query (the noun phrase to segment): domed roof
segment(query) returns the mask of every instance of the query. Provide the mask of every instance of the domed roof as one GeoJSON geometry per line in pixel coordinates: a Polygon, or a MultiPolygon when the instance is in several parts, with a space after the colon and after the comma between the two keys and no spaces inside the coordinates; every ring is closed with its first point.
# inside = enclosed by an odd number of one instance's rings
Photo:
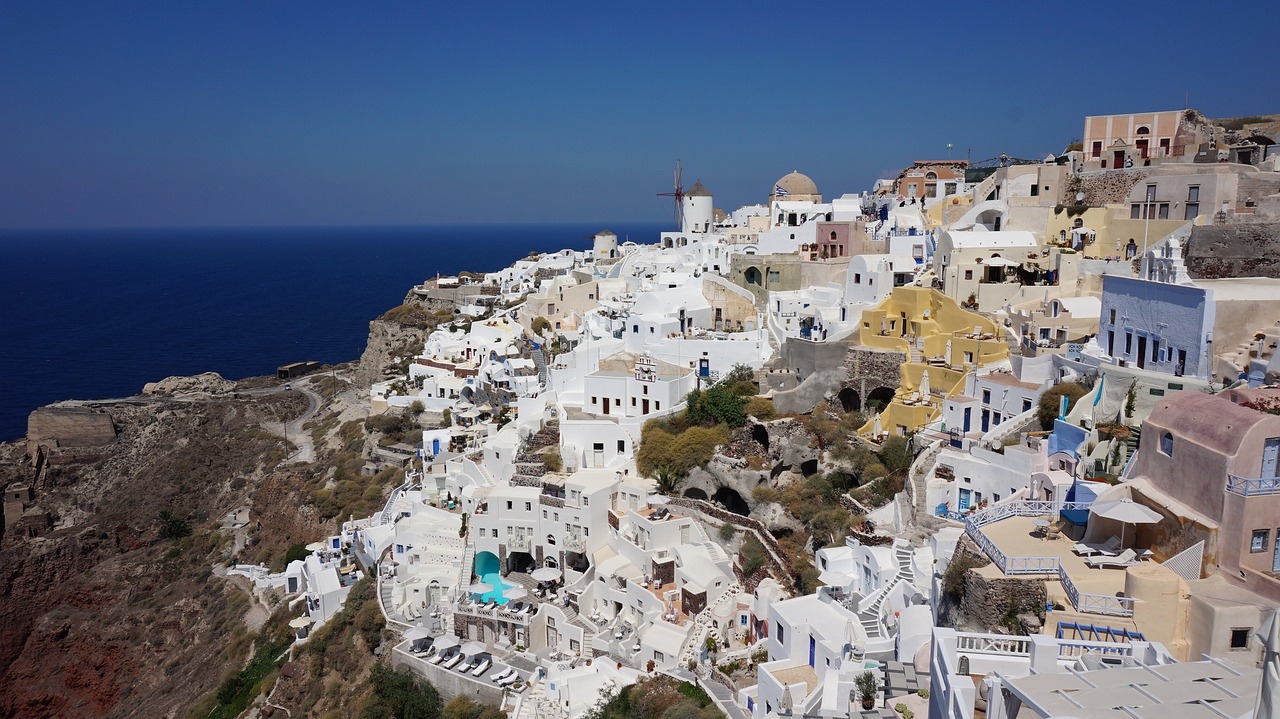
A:
{"type": "Polygon", "coordinates": [[[820,194],[818,188],[811,178],[797,171],[793,171],[779,179],[776,184],[776,187],[780,187],[787,192],[790,196],[801,195],[816,195],[820,194]]]}

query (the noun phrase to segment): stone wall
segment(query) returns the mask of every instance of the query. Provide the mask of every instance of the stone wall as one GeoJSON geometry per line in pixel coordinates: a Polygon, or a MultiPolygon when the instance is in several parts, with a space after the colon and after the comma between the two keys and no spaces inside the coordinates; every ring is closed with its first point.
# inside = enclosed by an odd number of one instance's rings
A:
{"type": "Polygon", "coordinates": [[[117,432],[110,416],[105,410],[82,407],[69,407],[47,406],[31,412],[28,418],[27,441],[32,445],[41,445],[53,447],[89,447],[107,445],[116,442],[117,432]]]}
{"type": "MultiPolygon", "coordinates": [[[[964,575],[964,593],[956,612],[950,616],[953,626],[980,631],[999,633],[1013,631],[1005,622],[1011,605],[1015,608],[1019,625],[1023,627],[1043,620],[1047,597],[1044,579],[997,577],[987,577],[978,569],[969,569],[964,575]]],[[[965,555],[979,559],[985,565],[991,563],[968,537],[963,536],[957,546],[952,562],[965,555]]]]}
{"type": "Polygon", "coordinates": [[[1082,205],[1092,207],[1100,207],[1105,205],[1126,203],[1130,193],[1135,185],[1147,178],[1148,171],[1131,169],[1120,171],[1112,170],[1074,176],[1062,185],[1063,189],[1060,203],[1067,206],[1082,205]],[[1084,192],[1085,196],[1083,200],[1077,200],[1078,192],[1084,192]]]}
{"type": "Polygon", "coordinates": [[[1188,272],[1193,279],[1213,279],[1237,277],[1261,277],[1280,278],[1280,223],[1235,223],[1224,225],[1193,226],[1185,252],[1185,261],[1188,272]]]}
{"type": "MultiPolygon", "coordinates": [[[[690,510],[704,519],[719,520],[706,522],[714,526],[727,522],[755,536],[765,549],[764,556],[771,573],[781,584],[794,586],[798,575],[792,567],[774,537],[762,523],[756,520],[733,513],[708,502],[686,498],[672,498],[669,503],[690,510]]],[[[735,562],[735,571],[739,570],[735,562]]]]}
{"type": "Polygon", "coordinates": [[[440,694],[443,705],[457,697],[466,696],[481,704],[492,706],[500,706],[503,698],[503,690],[491,682],[473,679],[411,656],[396,648],[392,655],[392,666],[397,669],[407,669],[430,682],[440,694]]]}
{"type": "Polygon", "coordinates": [[[844,359],[844,368],[846,377],[841,389],[848,388],[858,393],[861,406],[865,407],[868,395],[876,389],[885,388],[895,392],[899,386],[901,377],[900,367],[907,362],[907,355],[902,352],[872,349],[859,346],[849,347],[844,359]]]}

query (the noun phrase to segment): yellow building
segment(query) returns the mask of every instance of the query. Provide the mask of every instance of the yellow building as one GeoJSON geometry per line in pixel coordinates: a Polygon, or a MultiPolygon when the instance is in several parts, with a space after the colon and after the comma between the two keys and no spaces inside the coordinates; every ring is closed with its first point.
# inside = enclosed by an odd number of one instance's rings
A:
{"type": "Polygon", "coordinates": [[[890,404],[857,431],[859,436],[875,444],[888,437],[913,432],[940,417],[942,402],[962,390],[964,377],[971,369],[1008,358],[1008,347],[1001,327],[987,317],[961,309],[956,301],[932,289],[905,286],[897,288],[876,307],[863,311],[859,339],[864,347],[904,352],[909,359],[901,368],[900,386],[890,404]]]}

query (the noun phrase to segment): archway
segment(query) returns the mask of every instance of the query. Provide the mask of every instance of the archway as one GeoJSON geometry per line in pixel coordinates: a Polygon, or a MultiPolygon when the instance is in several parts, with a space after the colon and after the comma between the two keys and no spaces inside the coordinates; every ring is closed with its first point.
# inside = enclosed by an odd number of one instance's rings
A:
{"type": "Polygon", "coordinates": [[[747,284],[759,286],[762,285],[762,275],[760,270],[755,267],[748,267],[744,273],[744,277],[747,284]]]}
{"type": "Polygon", "coordinates": [[[878,409],[882,409],[887,406],[892,400],[895,394],[893,389],[886,387],[879,387],[869,392],[866,403],[868,407],[875,405],[878,409]]]}
{"type": "Polygon", "coordinates": [[[740,494],[732,488],[721,486],[717,490],[712,498],[730,511],[741,516],[748,516],[750,512],[750,508],[740,494]]]}
{"type": "Polygon", "coordinates": [[[491,574],[498,573],[500,565],[498,557],[491,552],[486,551],[482,551],[475,554],[474,567],[474,573],[478,576],[482,577],[491,574]]]}
{"type": "Polygon", "coordinates": [[[536,563],[533,556],[527,552],[511,552],[507,559],[508,572],[518,572],[527,573],[535,569],[536,563]]]}
{"type": "Polygon", "coordinates": [[[862,403],[858,392],[854,389],[850,387],[846,387],[838,392],[838,399],[844,411],[847,412],[860,411],[862,408],[862,403]]]}
{"type": "Polygon", "coordinates": [[[683,496],[687,498],[706,501],[710,498],[705,491],[699,488],[691,487],[684,491],[683,496]]]}
{"type": "Polygon", "coordinates": [[[589,569],[590,565],[589,559],[586,554],[582,553],[569,551],[565,553],[565,563],[568,568],[580,573],[584,573],[589,569]]]}

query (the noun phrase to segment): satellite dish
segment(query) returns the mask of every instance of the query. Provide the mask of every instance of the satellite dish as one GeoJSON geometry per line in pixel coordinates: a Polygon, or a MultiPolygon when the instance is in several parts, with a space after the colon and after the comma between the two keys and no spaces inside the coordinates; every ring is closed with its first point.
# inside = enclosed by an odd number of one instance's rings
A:
{"type": "Polygon", "coordinates": [[[1077,202],[1081,202],[1085,199],[1086,195],[1085,193],[1081,191],[1076,194],[1076,198],[1077,202]]]}

